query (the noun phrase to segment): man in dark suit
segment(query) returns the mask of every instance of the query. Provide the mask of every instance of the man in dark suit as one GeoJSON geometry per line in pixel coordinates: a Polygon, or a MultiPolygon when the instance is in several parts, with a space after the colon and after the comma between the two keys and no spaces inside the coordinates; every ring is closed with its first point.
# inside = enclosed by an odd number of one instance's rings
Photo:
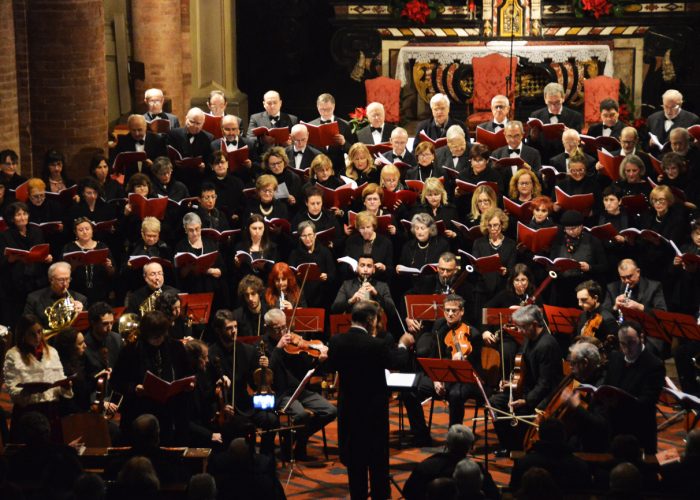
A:
{"type": "Polygon", "coordinates": [[[175,169],[175,177],[186,185],[190,190],[195,191],[197,190],[205,168],[205,163],[209,162],[209,157],[211,149],[211,143],[214,138],[212,134],[203,130],[204,120],[205,120],[204,113],[200,108],[190,108],[187,114],[184,127],[173,129],[168,133],[168,143],[179,152],[183,158],[196,157],[201,157],[202,161],[197,168],[185,168],[179,167],[175,169]]]}
{"type": "Polygon", "coordinates": [[[609,410],[613,437],[619,434],[631,434],[638,438],[646,453],[654,454],[657,450],[656,403],[664,384],[665,370],[663,362],[644,346],[645,335],[640,325],[633,321],[626,321],[621,324],[618,333],[620,352],[614,351],[609,354],[607,371],[604,383],[623,390],[636,399],[619,398],[609,410]]]}
{"type": "Polygon", "coordinates": [[[48,270],[48,274],[49,286],[35,291],[29,294],[26,301],[23,313],[24,315],[33,314],[39,319],[45,328],[49,327],[47,315],[45,313],[45,309],[53,304],[60,299],[67,299],[71,297],[76,312],[78,313],[88,306],[87,297],[73,290],[69,290],[71,278],[71,266],[67,262],[59,261],[51,265],[48,270]]]}
{"type": "MultiPolygon", "coordinates": [[[[519,157],[528,164],[533,172],[538,173],[542,165],[540,153],[534,148],[523,143],[524,129],[521,121],[509,121],[505,128],[504,134],[508,144],[495,150],[491,156],[497,159],[512,157],[511,158],[519,157]]],[[[511,178],[518,169],[515,165],[514,166],[495,169],[500,172],[505,186],[508,186],[511,178]]]]}
{"type": "Polygon", "coordinates": [[[362,300],[372,300],[377,301],[384,310],[390,312],[394,310],[395,306],[387,284],[376,280],[374,276],[375,269],[373,256],[366,254],[359,256],[357,264],[357,277],[343,282],[333,303],[331,309],[333,313],[345,313],[350,311],[354,305],[362,300]]]}
{"type": "Polygon", "coordinates": [[[453,125],[459,125],[465,132],[465,136],[469,132],[465,125],[449,116],[450,104],[449,98],[445,94],[437,93],[431,98],[430,103],[432,118],[423,121],[418,124],[414,141],[413,148],[418,145],[421,141],[420,133],[423,132],[433,140],[445,137],[448,129],[453,125]]]}
{"type": "Polygon", "coordinates": [[[249,148],[249,160],[250,164],[246,163],[248,167],[252,166],[252,160],[254,156],[256,145],[255,141],[241,135],[241,118],[235,115],[225,115],[222,119],[221,126],[223,137],[213,140],[210,144],[211,152],[226,150],[228,152],[240,149],[246,146],[249,148]]]}
{"type": "Polygon", "coordinates": [[[508,98],[503,95],[495,95],[491,101],[491,109],[494,120],[481,123],[478,126],[490,132],[496,133],[503,129],[508,122],[508,117],[510,110],[510,106],[508,98]]]}
{"type": "Polygon", "coordinates": [[[693,144],[693,139],[687,129],[683,128],[674,128],[669,134],[669,142],[671,151],[681,155],[685,161],[689,176],[695,181],[700,174],[700,151],[693,144]]]}
{"type": "MultiPolygon", "coordinates": [[[[656,112],[650,115],[647,120],[647,125],[650,133],[655,135],[660,143],[663,144],[668,141],[670,131],[676,128],[687,128],[700,122],[700,118],[695,114],[682,109],[683,99],[683,95],[678,91],[674,89],[670,89],[665,92],[662,97],[663,109],[656,112]]],[[[650,139],[650,147],[653,147],[653,143],[650,139]]]]}
{"type": "Polygon", "coordinates": [[[149,168],[155,158],[166,154],[166,147],[164,138],[161,135],[148,132],[146,120],[142,115],[133,114],[129,116],[127,123],[129,130],[129,134],[119,136],[116,147],[110,151],[110,165],[114,162],[115,157],[120,153],[125,152],[145,152],[147,157],[147,161],[131,163],[126,166],[124,173],[126,183],[134,173],[145,173],[150,174],[149,168]]]}
{"type": "Polygon", "coordinates": [[[351,328],[344,334],[332,337],[329,346],[327,366],[329,370],[337,370],[340,382],[338,400],[338,428],[340,459],[347,466],[349,487],[351,498],[368,498],[368,472],[371,498],[381,499],[390,498],[389,471],[389,451],[388,394],[385,372],[390,366],[390,352],[387,344],[376,337],[379,308],[376,302],[362,300],[353,305],[351,316],[351,328]]]}
{"type": "Polygon", "coordinates": [[[366,110],[367,117],[369,121],[369,125],[357,131],[357,136],[358,142],[370,145],[389,142],[392,131],[396,128],[394,124],[385,123],[385,113],[384,106],[378,102],[373,102],[367,105],[366,110]]]}
{"type": "Polygon", "coordinates": [[[564,173],[568,173],[568,169],[569,157],[574,154],[578,149],[585,159],[587,174],[591,175],[595,173],[595,166],[596,160],[592,157],[581,150],[579,150],[581,143],[580,135],[576,130],[568,129],[562,134],[562,143],[565,151],[549,159],[549,164],[555,168],[560,172],[564,173]]]}
{"type": "MultiPolygon", "coordinates": [[[[463,129],[457,126],[451,126],[446,135],[447,139],[447,145],[436,150],[436,154],[435,165],[439,167],[445,167],[456,170],[460,172],[466,171],[470,165],[469,158],[469,146],[464,133],[463,129]]],[[[447,193],[455,191],[446,186],[447,193]]]]}
{"type": "Polygon", "coordinates": [[[148,107],[148,112],[143,115],[147,122],[150,122],[156,119],[167,119],[170,123],[170,129],[179,128],[180,124],[178,117],[170,113],[163,112],[164,96],[162,89],[152,88],[145,91],[144,101],[148,107]]]}
{"type": "Polygon", "coordinates": [[[334,138],[334,145],[325,147],[322,151],[331,158],[334,170],[337,173],[345,172],[345,159],[344,155],[349,151],[351,145],[356,142],[350,126],[348,122],[334,115],[335,105],[335,99],[330,93],[325,93],[318,96],[316,104],[320,117],[310,122],[313,125],[320,125],[337,121],[339,132],[334,138]]]}
{"type": "Polygon", "coordinates": [[[302,124],[295,124],[291,130],[291,137],[293,145],[287,147],[285,150],[290,162],[289,166],[298,170],[302,170],[310,168],[311,163],[316,156],[322,153],[317,149],[308,145],[308,139],[309,135],[307,127],[302,124]]]}
{"type": "Polygon", "coordinates": [[[599,137],[601,136],[619,138],[625,124],[619,120],[619,106],[616,100],[607,98],[601,101],[599,106],[601,122],[593,124],[589,127],[587,135],[594,137],[599,137]]]}
{"type": "Polygon", "coordinates": [[[165,278],[162,265],[157,262],[151,262],[143,266],[143,278],[146,284],[134,291],[131,291],[127,296],[125,304],[125,313],[135,313],[139,312],[139,308],[147,298],[157,291],[164,292],[170,292],[177,295],[180,291],[164,283],[165,278]]]}
{"type": "Polygon", "coordinates": [[[396,127],[391,133],[390,142],[392,146],[392,150],[384,153],[383,156],[391,162],[393,163],[399,161],[406,163],[412,166],[416,165],[416,160],[413,154],[407,150],[408,133],[403,127],[396,127]]]}
{"type": "MultiPolygon", "coordinates": [[[[531,113],[530,117],[540,119],[543,124],[558,123],[564,123],[567,128],[571,128],[580,132],[583,126],[583,118],[580,113],[564,106],[565,93],[563,87],[558,83],[553,82],[546,85],[544,89],[544,99],[546,106],[531,113]]],[[[550,158],[564,151],[560,140],[549,140],[539,134],[539,129],[532,127],[530,131],[529,143],[538,150],[543,158],[550,158]]]]}
{"type": "MultiPolygon", "coordinates": [[[[249,139],[257,141],[258,154],[260,155],[276,144],[274,139],[266,134],[256,138],[253,129],[260,127],[273,128],[281,128],[286,127],[291,130],[292,126],[298,123],[298,118],[293,115],[281,112],[282,102],[280,95],[277,91],[271,90],[265,93],[263,97],[263,106],[265,111],[254,114],[250,116],[249,124],[246,135],[249,139]]],[[[280,144],[283,148],[291,144],[280,144]]]]}
{"type": "MultiPolygon", "coordinates": [[[[611,151],[610,152],[613,156],[620,155],[624,156],[635,155],[642,159],[645,166],[645,171],[649,174],[655,171],[648,153],[644,152],[639,146],[639,136],[637,130],[633,127],[629,126],[623,128],[619,138],[621,145],[621,150],[611,151]]],[[[599,170],[603,168],[597,161],[596,165],[596,169],[599,170]]]]}

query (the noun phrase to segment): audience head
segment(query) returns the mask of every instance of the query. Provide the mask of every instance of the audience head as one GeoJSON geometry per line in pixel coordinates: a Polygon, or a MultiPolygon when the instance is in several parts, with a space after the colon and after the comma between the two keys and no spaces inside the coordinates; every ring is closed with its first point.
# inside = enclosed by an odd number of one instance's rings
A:
{"type": "Polygon", "coordinates": [[[609,489],[608,498],[624,498],[628,500],[639,499],[643,498],[641,491],[642,491],[643,479],[642,475],[637,467],[631,463],[627,462],[623,462],[614,467],[610,473],[609,480],[609,489]]]}
{"type": "Polygon", "coordinates": [[[457,498],[458,490],[455,482],[452,478],[446,477],[440,477],[430,481],[426,489],[426,500],[452,500],[457,498]]]}
{"type": "Polygon", "coordinates": [[[532,467],[524,473],[521,479],[520,489],[515,494],[516,500],[558,500],[563,498],[559,487],[551,475],[546,469],[538,467],[532,467]]]}
{"type": "Polygon", "coordinates": [[[118,487],[124,498],[154,498],[160,488],[160,482],[152,463],[148,458],[141,456],[137,456],[128,460],[119,472],[117,482],[118,487]]]}
{"type": "Polygon", "coordinates": [[[216,500],[217,496],[217,489],[214,477],[207,473],[200,473],[192,476],[190,479],[187,490],[187,500],[216,500]]]}
{"type": "Polygon", "coordinates": [[[158,419],[153,414],[142,414],[135,419],[132,424],[133,445],[142,448],[157,448],[160,444],[160,428],[158,419]]]}
{"type": "Polygon", "coordinates": [[[106,498],[107,490],[105,482],[99,475],[87,472],[80,475],[76,480],[73,487],[73,492],[74,500],[101,500],[106,498]]]}
{"type": "Polygon", "coordinates": [[[30,411],[23,414],[20,418],[18,423],[20,439],[22,443],[28,446],[45,446],[50,442],[51,436],[51,427],[48,418],[43,414],[36,411],[30,411]]]}
{"type": "Polygon", "coordinates": [[[446,447],[448,452],[454,456],[463,457],[467,455],[473,446],[475,438],[471,429],[463,424],[453,424],[448,431],[446,441],[446,447]]]}
{"type": "Polygon", "coordinates": [[[482,488],[483,476],[481,469],[477,463],[467,458],[458,461],[451,478],[455,481],[460,498],[471,498],[469,497],[479,498],[480,492],[482,488]]]}

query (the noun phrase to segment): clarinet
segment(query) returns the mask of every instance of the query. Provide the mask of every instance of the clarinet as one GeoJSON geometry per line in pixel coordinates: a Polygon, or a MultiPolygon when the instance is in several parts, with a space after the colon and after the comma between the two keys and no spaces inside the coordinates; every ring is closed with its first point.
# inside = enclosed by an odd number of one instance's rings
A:
{"type": "MultiPolygon", "coordinates": [[[[625,289],[623,294],[624,296],[624,303],[626,304],[629,299],[631,295],[631,290],[629,282],[625,285],[625,289]]],[[[622,312],[619,308],[618,311],[618,321],[617,319],[618,324],[620,324],[624,321],[624,317],[622,312]]]]}

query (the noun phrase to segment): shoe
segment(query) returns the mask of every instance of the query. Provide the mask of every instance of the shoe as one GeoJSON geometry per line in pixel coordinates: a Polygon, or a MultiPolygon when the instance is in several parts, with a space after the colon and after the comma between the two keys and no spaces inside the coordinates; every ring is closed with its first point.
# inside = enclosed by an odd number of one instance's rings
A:
{"type": "Polygon", "coordinates": [[[502,449],[496,450],[494,453],[495,457],[500,458],[510,458],[510,450],[504,448],[502,449]]]}

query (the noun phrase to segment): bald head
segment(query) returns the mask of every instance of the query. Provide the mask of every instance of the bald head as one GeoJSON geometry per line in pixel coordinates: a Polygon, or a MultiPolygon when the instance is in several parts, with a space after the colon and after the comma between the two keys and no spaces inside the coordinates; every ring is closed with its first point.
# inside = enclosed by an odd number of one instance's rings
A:
{"type": "Polygon", "coordinates": [[[186,117],[185,126],[187,132],[193,135],[199,134],[202,130],[204,124],[205,118],[205,113],[199,108],[195,107],[190,109],[187,113],[186,117]]]}

